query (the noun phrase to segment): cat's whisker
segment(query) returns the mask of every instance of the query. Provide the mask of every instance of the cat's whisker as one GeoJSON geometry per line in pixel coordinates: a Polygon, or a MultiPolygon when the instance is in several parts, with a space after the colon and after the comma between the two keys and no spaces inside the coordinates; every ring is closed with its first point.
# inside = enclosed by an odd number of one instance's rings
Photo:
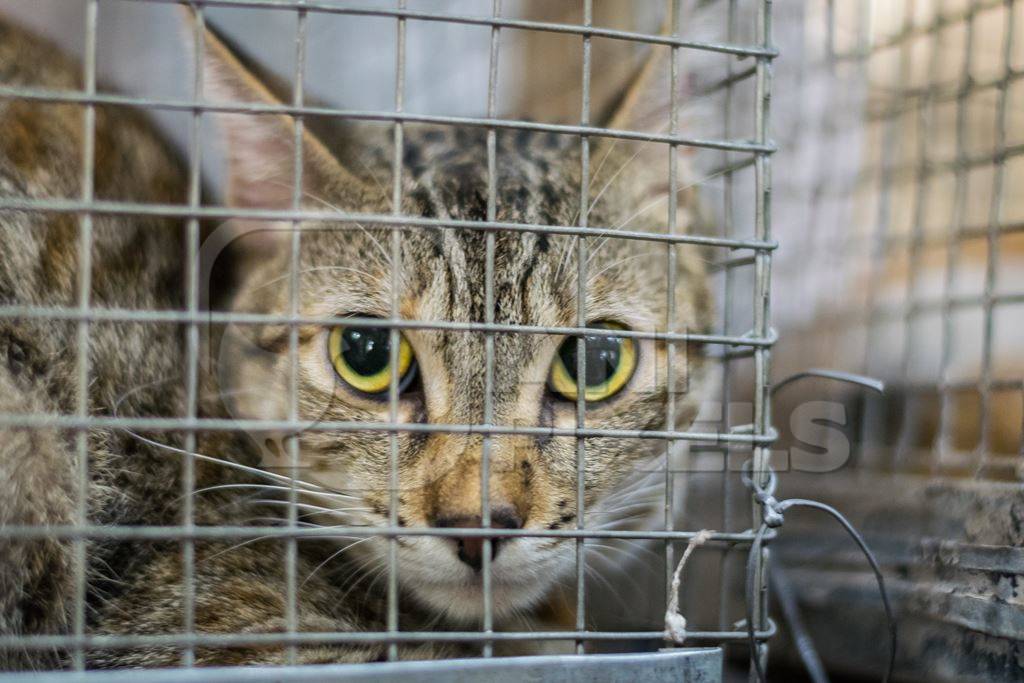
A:
{"type": "MultiPolygon", "coordinates": [[[[629,157],[608,179],[594,198],[590,201],[590,209],[596,207],[602,197],[619,175],[636,160],[646,147],[654,143],[650,141],[644,141],[638,145],[636,152],[629,157]]],[[[612,151],[621,138],[616,138],[610,146],[607,152],[592,175],[592,179],[599,177],[600,170],[610,156],[612,151]]],[[[678,107],[678,113],[683,114],[693,107],[692,101],[678,107]]],[[[654,133],[662,136],[668,129],[670,122],[666,121],[654,133]]],[[[578,210],[573,224],[578,220],[579,215],[578,210]]]]}
{"type": "Polygon", "coordinates": [[[659,493],[664,491],[664,477],[657,477],[650,480],[642,479],[624,484],[603,498],[597,503],[596,507],[609,506],[622,502],[631,500],[641,496],[659,493]]]}
{"type": "MultiPolygon", "coordinates": [[[[225,554],[254,543],[271,539],[276,537],[265,535],[242,541],[205,558],[206,561],[211,561],[225,554]]],[[[258,516],[239,521],[243,523],[259,522],[273,526],[286,526],[286,520],[274,517],[258,516]]],[[[295,525],[304,528],[331,529],[348,527],[353,525],[325,526],[296,519],[295,525]]],[[[317,536],[318,539],[368,540],[369,537],[346,536],[340,534],[336,536],[317,536]]]]}
{"type": "MultiPolygon", "coordinates": [[[[584,570],[586,576],[601,581],[608,591],[619,603],[624,609],[628,609],[628,606],[622,599],[619,592],[611,581],[601,573],[599,569],[591,564],[585,559],[583,566],[584,570]]],[[[575,591],[575,576],[557,579],[556,584],[562,588],[571,591],[575,591]]]]}
{"type": "MultiPolygon", "coordinates": [[[[307,482],[290,478],[238,463],[193,451],[175,447],[143,436],[128,428],[122,428],[124,432],[136,440],[156,448],[195,458],[207,462],[220,465],[279,482],[292,483],[298,484],[303,490],[315,492],[326,491],[323,487],[307,482]]],[[[122,394],[114,403],[112,414],[115,418],[120,417],[120,407],[126,399],[146,389],[167,383],[167,379],[163,379],[137,386],[122,394]]]]}
{"type": "Polygon", "coordinates": [[[386,564],[378,570],[369,584],[368,584],[366,589],[367,593],[371,593],[379,580],[385,577],[389,572],[389,568],[386,564]]]}
{"type": "MultiPolygon", "coordinates": [[[[386,251],[380,241],[362,225],[357,222],[353,222],[354,225],[364,232],[367,236],[376,246],[383,257],[385,264],[390,264],[391,260],[390,252],[386,251]]],[[[312,200],[327,208],[340,213],[345,213],[342,209],[336,205],[308,191],[303,190],[302,195],[307,198],[312,200]]],[[[292,185],[272,180],[266,180],[270,184],[276,184],[290,189],[292,185]]],[[[386,200],[389,199],[385,191],[384,196],[386,200]]],[[[382,192],[385,190],[381,187],[382,192]]]]}
{"type": "MultiPolygon", "coordinates": [[[[239,549],[254,543],[270,539],[272,536],[261,536],[255,538],[247,539],[215,553],[205,558],[204,557],[205,562],[210,562],[228,553],[239,549]]],[[[269,518],[253,518],[245,521],[257,521],[266,520],[269,518]]]]}
{"type": "Polygon", "coordinates": [[[232,397],[242,395],[249,395],[258,393],[258,390],[254,388],[246,388],[224,389],[219,388],[201,392],[200,398],[208,400],[223,397],[232,397]]]}
{"type": "MultiPolygon", "coordinates": [[[[370,555],[357,556],[347,557],[351,562],[351,566],[343,576],[333,577],[331,582],[343,587],[348,581],[355,578],[357,583],[349,587],[349,591],[362,580],[362,576],[370,572],[375,571],[386,564],[386,560],[370,555]]],[[[348,593],[342,596],[343,599],[348,593]]]]}
{"type": "Polygon", "coordinates": [[[636,496],[664,489],[664,478],[660,472],[659,474],[645,475],[622,485],[601,500],[597,506],[612,504],[620,499],[632,498],[636,496]]]}
{"type": "Polygon", "coordinates": [[[630,496],[664,487],[664,471],[654,471],[652,472],[646,472],[633,479],[628,479],[607,497],[606,500],[613,500],[618,497],[630,496]]]}
{"type": "Polygon", "coordinates": [[[589,262],[593,259],[594,253],[588,254],[588,269],[587,276],[591,281],[595,281],[606,272],[614,268],[618,268],[626,263],[643,258],[650,258],[656,254],[653,252],[646,252],[638,254],[632,255],[611,263],[607,265],[597,272],[591,272],[589,269],[589,262]]]}
{"type": "MultiPolygon", "coordinates": [[[[350,272],[363,277],[370,281],[374,281],[378,279],[366,271],[358,268],[343,266],[318,266],[316,267],[311,267],[299,270],[297,274],[301,275],[321,271],[337,271],[350,272]]],[[[291,278],[291,274],[286,274],[264,282],[254,289],[268,287],[291,278]]]]}
{"type": "Polygon", "coordinates": [[[570,246],[563,250],[554,274],[554,279],[557,281],[563,281],[563,272],[571,254],[576,253],[575,245],[576,245],[578,238],[574,236],[570,238],[570,246]]]}
{"type": "Polygon", "coordinates": [[[601,577],[605,579],[606,584],[612,584],[610,589],[613,594],[618,596],[620,591],[615,589],[611,579],[604,575],[607,571],[617,581],[624,581],[634,592],[645,593],[645,587],[633,576],[631,572],[625,571],[617,565],[611,562],[607,556],[601,555],[596,555],[603,566],[591,565],[587,565],[590,570],[589,576],[601,577]]]}
{"type": "Polygon", "coordinates": [[[328,514],[346,512],[364,512],[369,511],[373,508],[365,507],[333,508],[318,506],[300,502],[293,502],[285,500],[271,499],[260,499],[252,502],[270,505],[283,506],[287,507],[294,506],[301,509],[310,511],[308,515],[317,514],[328,514]]]}
{"type": "MultiPolygon", "coordinates": [[[[357,222],[351,222],[358,228],[373,242],[383,258],[383,264],[391,266],[391,253],[385,249],[378,238],[374,235],[361,224],[357,222]]],[[[341,208],[322,198],[304,191],[304,195],[330,209],[341,213],[345,213],[341,208]]]]}
{"type": "MultiPolygon", "coordinates": [[[[621,230],[640,216],[666,202],[673,191],[664,193],[647,204],[613,227],[614,230],[621,230]]],[[[706,183],[727,173],[730,169],[724,169],[708,174],[693,181],[679,185],[673,192],[677,195],[692,188],[706,183]]],[[[602,237],[588,255],[588,260],[593,259],[612,237],[602,237]]]]}
{"type": "Polygon", "coordinates": [[[366,589],[366,593],[370,593],[374,584],[381,573],[387,571],[389,567],[388,563],[381,559],[374,558],[374,559],[362,562],[351,572],[343,579],[338,582],[342,584],[355,574],[356,578],[339,599],[339,603],[343,604],[348,595],[361,583],[368,580],[370,581],[366,589]]]}
{"type": "Polygon", "coordinates": [[[251,505],[254,497],[259,495],[258,490],[247,495],[232,498],[210,509],[213,511],[220,512],[233,509],[239,509],[245,506],[251,505]]]}
{"type": "Polygon", "coordinates": [[[327,558],[317,565],[307,576],[299,586],[299,590],[305,587],[306,583],[308,583],[318,571],[344,552],[353,547],[372,539],[369,538],[362,538],[346,545],[334,552],[327,558]]]}
{"type": "Polygon", "coordinates": [[[377,175],[361,156],[357,155],[356,160],[367,172],[370,177],[378,187],[385,202],[389,202],[391,198],[383,183],[377,175]]]}
{"type": "Polygon", "coordinates": [[[614,530],[620,528],[628,523],[638,520],[651,519],[650,511],[645,511],[632,514],[609,520],[599,524],[592,524],[589,528],[596,530],[614,530]]]}
{"type": "Polygon", "coordinates": [[[616,601],[620,608],[628,611],[629,607],[621,595],[612,582],[606,577],[594,566],[585,564],[584,569],[586,576],[600,581],[604,585],[607,590],[607,594],[611,595],[616,601]]]}
{"type": "Polygon", "coordinates": [[[625,504],[611,508],[603,508],[595,509],[592,513],[588,511],[587,516],[587,521],[591,521],[591,515],[594,517],[602,517],[610,515],[616,515],[637,510],[650,511],[653,505],[660,503],[661,499],[649,499],[625,504]]]}
{"type": "MultiPolygon", "coordinates": [[[[592,542],[583,544],[588,548],[596,550],[600,554],[604,553],[601,551],[614,552],[623,555],[631,561],[641,561],[631,550],[612,545],[592,542]]],[[[634,549],[641,552],[652,561],[660,560],[662,556],[647,548],[641,546],[634,549]]],[[[612,558],[605,554],[603,559],[614,567],[619,568],[619,566],[612,558]]],[[[629,546],[638,544],[626,542],[629,546]]]]}
{"type": "MultiPolygon", "coordinates": [[[[637,150],[610,176],[596,196],[591,200],[590,205],[591,209],[595,207],[614,181],[644,150],[648,145],[653,144],[649,141],[644,141],[638,145],[637,150]]],[[[604,162],[610,155],[611,150],[620,139],[616,138],[601,163],[602,166],[604,162]]],[[[655,132],[659,135],[663,134],[668,128],[668,121],[655,132]]],[[[592,179],[597,179],[601,166],[593,174],[592,179]]],[[[574,225],[579,216],[578,210],[574,220],[574,225]]]]}
{"type": "MultiPolygon", "coordinates": [[[[668,191],[646,205],[626,219],[615,226],[614,229],[619,230],[626,226],[639,216],[651,209],[667,201],[673,191],[668,191]]],[[[705,183],[729,172],[730,168],[725,168],[713,173],[708,174],[690,182],[679,185],[674,191],[676,195],[687,190],[705,183]]]]}
{"type": "Polygon", "coordinates": [[[595,513],[606,514],[610,512],[621,511],[633,507],[660,505],[664,504],[665,499],[663,486],[657,488],[641,490],[632,495],[622,497],[611,500],[603,501],[591,508],[595,513]]]}
{"type": "MultiPolygon", "coordinates": [[[[194,490],[191,495],[196,496],[202,494],[221,490],[244,489],[274,490],[287,492],[293,489],[289,486],[282,486],[267,484],[222,484],[224,485],[210,486],[194,490]]],[[[345,494],[323,492],[314,494],[320,496],[358,500],[358,497],[345,494]]],[[[175,499],[175,502],[179,502],[185,497],[184,495],[175,499]]]]}
{"type": "MultiPolygon", "coordinates": [[[[124,429],[128,434],[143,442],[158,448],[198,459],[207,462],[224,466],[278,482],[291,483],[293,479],[249,466],[200,453],[196,451],[189,451],[152,440],[142,436],[130,430],[124,429]]],[[[301,490],[316,493],[326,492],[327,490],[317,485],[299,480],[294,480],[301,490]]]]}

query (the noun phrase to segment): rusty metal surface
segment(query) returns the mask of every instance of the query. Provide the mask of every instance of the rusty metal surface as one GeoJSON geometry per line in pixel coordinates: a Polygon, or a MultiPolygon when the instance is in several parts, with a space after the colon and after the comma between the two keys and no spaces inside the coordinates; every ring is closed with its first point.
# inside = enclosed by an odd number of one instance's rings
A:
{"type": "MultiPolygon", "coordinates": [[[[787,495],[811,494],[844,510],[863,531],[884,567],[900,623],[899,679],[928,681],[1024,681],[1024,491],[1018,485],[972,481],[933,481],[926,477],[880,473],[852,472],[827,475],[792,475],[785,480],[787,495]]],[[[858,676],[875,674],[884,658],[884,621],[878,595],[863,559],[843,533],[815,515],[805,514],[787,518],[787,532],[776,542],[774,560],[785,566],[818,651],[832,670],[858,676]]],[[[780,657],[791,661],[795,655],[787,641],[779,651],[780,657]]]]}

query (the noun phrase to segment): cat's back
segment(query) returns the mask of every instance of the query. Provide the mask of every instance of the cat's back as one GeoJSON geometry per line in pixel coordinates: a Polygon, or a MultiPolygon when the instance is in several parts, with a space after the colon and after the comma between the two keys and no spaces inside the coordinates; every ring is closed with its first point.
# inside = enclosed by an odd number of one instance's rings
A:
{"type": "MultiPolygon", "coordinates": [[[[88,306],[93,309],[181,310],[185,296],[185,219],[141,209],[142,205],[182,205],[187,197],[187,175],[176,155],[142,113],[133,108],[96,105],[90,118],[87,103],[60,96],[83,92],[83,68],[52,44],[0,18],[0,88],[17,91],[0,95],[0,415],[74,414],[78,408],[78,323],[69,308],[78,306],[84,233],[90,246],[88,306]],[[94,202],[87,234],[82,211],[94,202]]],[[[87,413],[162,416],[182,415],[182,337],[178,325],[118,321],[93,321],[88,327],[87,413]]],[[[65,525],[75,521],[75,447],[72,435],[53,428],[21,428],[0,423],[0,525],[65,525]]],[[[99,523],[144,522],[166,503],[164,490],[175,491],[176,462],[139,446],[119,431],[95,429],[88,432],[89,514],[99,523]]],[[[59,633],[67,629],[73,591],[68,544],[0,541],[0,633],[59,633]]],[[[0,654],[0,669],[38,666],[48,655],[0,654]]],[[[115,573],[124,571],[110,549],[92,548],[89,558],[115,573]]]]}
{"type": "MultiPolygon", "coordinates": [[[[184,301],[184,221],[179,217],[124,213],[123,205],[182,205],[186,200],[187,176],[177,156],[142,112],[132,107],[96,105],[92,123],[87,123],[86,103],[31,97],[0,97],[0,255],[0,307],[67,307],[79,304],[82,222],[74,204],[122,202],[122,212],[92,212],[89,306],[97,308],[179,309],[184,301]],[[92,169],[86,173],[87,135],[92,143],[92,169]]],[[[0,316],[0,359],[15,357],[17,367],[8,367],[19,384],[32,392],[45,388],[54,410],[70,411],[70,380],[75,373],[74,323],[45,316],[0,316]]],[[[92,326],[91,375],[99,395],[110,395],[175,373],[166,357],[175,356],[173,331],[120,323],[92,326]]],[[[83,68],[52,44],[0,17],[0,86],[29,93],[71,94],[83,91],[83,68]]]]}
{"type": "MultiPolygon", "coordinates": [[[[54,199],[58,204],[79,201],[85,197],[86,106],[82,103],[45,101],[41,98],[0,98],[0,197],[34,210],[24,211],[0,206],[0,245],[5,256],[0,262],[0,298],[4,303],[69,304],[73,299],[76,280],[78,216],[66,206],[55,210],[39,204],[54,199]]],[[[92,195],[96,201],[117,200],[138,203],[181,204],[185,199],[186,180],[180,161],[142,113],[127,107],[96,106],[92,135],[93,148],[92,195]]],[[[141,272],[128,264],[170,252],[180,261],[180,221],[145,217],[95,215],[94,220],[94,269],[99,276],[93,284],[93,295],[99,302],[126,306],[134,296],[125,291],[120,276],[136,276],[141,272]],[[141,249],[162,244],[165,248],[151,251],[141,249]]],[[[83,91],[83,68],[49,42],[0,17],[0,87],[38,92],[79,93],[83,91]]],[[[173,264],[165,257],[155,270],[164,271],[173,264]]],[[[135,283],[134,291],[145,291],[144,283],[135,283]]],[[[142,307],[157,302],[135,300],[142,307]]]]}

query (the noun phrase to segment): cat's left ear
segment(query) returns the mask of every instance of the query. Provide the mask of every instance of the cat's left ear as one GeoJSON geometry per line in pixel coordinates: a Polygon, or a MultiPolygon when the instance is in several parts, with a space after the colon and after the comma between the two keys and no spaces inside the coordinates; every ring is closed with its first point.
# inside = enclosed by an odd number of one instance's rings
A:
{"type": "MultiPolygon", "coordinates": [[[[227,171],[225,195],[228,206],[245,208],[286,210],[292,207],[295,178],[296,146],[296,125],[293,117],[280,113],[265,113],[218,111],[214,115],[225,154],[227,171]]],[[[243,108],[250,104],[282,107],[282,101],[235,50],[207,24],[201,33],[203,43],[201,63],[204,102],[220,105],[239,105],[243,108]]],[[[363,191],[362,181],[348,171],[308,129],[304,129],[299,139],[302,164],[302,194],[320,197],[329,194],[332,202],[344,205],[356,202],[363,191]]],[[[196,16],[193,9],[184,8],[188,38],[195,35],[196,16]]],[[[266,223],[241,220],[239,234],[248,230],[266,232],[266,223]]]]}

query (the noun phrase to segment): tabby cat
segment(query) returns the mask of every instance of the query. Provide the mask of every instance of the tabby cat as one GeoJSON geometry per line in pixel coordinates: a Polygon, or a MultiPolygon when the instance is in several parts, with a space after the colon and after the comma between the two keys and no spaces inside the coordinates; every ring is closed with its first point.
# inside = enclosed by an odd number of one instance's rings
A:
{"type": "MultiPolygon", "coordinates": [[[[182,433],[99,427],[88,430],[86,516],[95,525],[181,525],[190,501],[196,526],[286,525],[291,509],[300,527],[389,526],[392,445],[397,446],[397,525],[409,528],[481,527],[483,436],[463,429],[383,431],[380,423],[541,427],[493,435],[488,448],[491,527],[528,530],[573,529],[577,524],[577,439],[565,431],[577,427],[576,337],[503,328],[493,335],[494,374],[487,376],[486,334],[465,324],[490,320],[501,326],[571,327],[577,325],[577,237],[530,232],[405,224],[394,252],[391,225],[331,216],[334,212],[391,215],[391,125],[336,126],[307,116],[300,132],[291,116],[215,113],[228,163],[227,203],[247,215],[220,225],[206,242],[201,273],[214,261],[235,269],[228,310],[264,316],[222,329],[203,329],[198,417],[308,424],[303,430],[197,431],[193,443],[182,433]],[[323,220],[257,220],[259,210],[291,210],[294,202],[323,220]],[[383,323],[394,309],[402,319],[449,324],[446,329],[403,328],[393,335],[383,323]],[[298,463],[297,507],[290,506],[288,486],[293,454],[298,463]],[[184,498],[184,458],[195,464],[192,495],[184,498]],[[301,192],[292,189],[297,140],[303,167],[301,192]],[[489,312],[485,275],[493,273],[493,318],[489,312]],[[294,312],[300,320],[293,337],[285,318],[294,312]],[[493,265],[488,267],[487,234],[494,238],[493,265]]],[[[249,634],[251,641],[195,649],[197,664],[287,662],[286,648],[259,638],[295,627],[301,633],[386,631],[388,539],[319,536],[290,545],[280,538],[199,538],[192,542],[97,537],[87,543],[85,631],[96,634],[249,634]],[[288,616],[289,566],[297,588],[296,611],[288,616]],[[195,624],[184,622],[190,600],[195,624]]],[[[593,514],[616,497],[640,466],[664,456],[664,442],[626,438],[627,432],[664,428],[669,393],[675,394],[676,429],[693,421],[704,365],[698,346],[678,343],[673,364],[663,341],[614,333],[668,329],[667,247],[652,241],[594,238],[586,240],[586,325],[607,331],[586,338],[585,427],[621,430],[623,435],[585,437],[585,527],[601,524],[593,514]]],[[[114,316],[89,323],[87,413],[93,416],[182,418],[190,414],[187,335],[179,321],[126,322],[114,316]]],[[[185,219],[96,213],[92,218],[89,304],[92,309],[178,311],[188,308],[185,219]]],[[[84,131],[82,107],[10,99],[0,104],[0,193],[7,199],[79,198],[84,131]]],[[[476,222],[488,218],[487,132],[477,127],[404,127],[401,215],[476,222]]],[[[412,535],[396,540],[400,629],[477,629],[482,624],[484,541],[412,535]]],[[[496,132],[495,221],[574,226],[580,219],[581,139],[522,129],[496,132]]],[[[76,433],[56,425],[34,427],[0,426],[0,525],[62,525],[78,521],[76,433]]],[[[78,222],[73,212],[3,211],[0,217],[0,299],[5,306],[76,306],[80,271],[78,222]]],[[[5,315],[0,323],[0,413],[77,414],[77,321],[5,315]]],[[[142,116],[129,108],[96,107],[95,198],[180,206],[187,201],[187,172],[142,116]]],[[[74,625],[75,557],[71,540],[0,539],[0,633],[69,633],[74,625]]],[[[591,138],[588,224],[651,232],[665,231],[668,148],[591,138]]],[[[572,576],[576,544],[571,538],[494,539],[491,564],[495,628],[523,627],[572,576]]],[[[0,71],[5,85],[79,90],[79,69],[41,40],[0,22],[0,71]]],[[[203,62],[206,101],[280,104],[279,88],[213,32],[206,31],[203,62]]],[[[625,129],[663,129],[668,119],[667,53],[654,56],[607,121],[625,129]]],[[[706,331],[712,315],[702,256],[695,247],[677,245],[673,331],[706,331]]],[[[182,660],[179,647],[136,647],[87,651],[91,667],[176,665],[182,660]]],[[[297,662],[371,661],[387,656],[387,646],[298,640],[297,662]]],[[[61,666],[68,651],[5,651],[3,668],[61,666]]],[[[441,657],[478,653],[477,646],[402,645],[401,657],[441,657]]],[[[693,229],[698,220],[693,189],[679,191],[678,232],[693,229]]]]}

